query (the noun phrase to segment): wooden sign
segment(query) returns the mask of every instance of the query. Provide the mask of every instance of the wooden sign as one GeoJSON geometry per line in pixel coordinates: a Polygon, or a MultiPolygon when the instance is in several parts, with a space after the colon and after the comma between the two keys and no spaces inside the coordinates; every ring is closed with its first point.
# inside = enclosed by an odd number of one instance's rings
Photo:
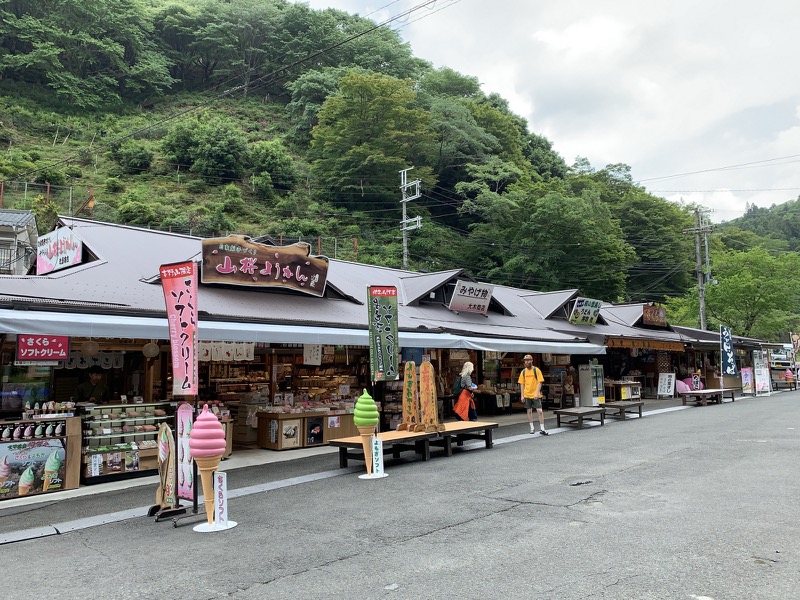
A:
{"type": "Polygon", "coordinates": [[[325,256],[310,256],[310,244],[300,242],[287,246],[270,246],[254,242],[244,235],[233,235],[225,238],[213,238],[202,241],[202,261],[201,284],[222,284],[257,287],[275,287],[294,290],[319,297],[323,296],[327,279],[329,260],[325,256]]]}

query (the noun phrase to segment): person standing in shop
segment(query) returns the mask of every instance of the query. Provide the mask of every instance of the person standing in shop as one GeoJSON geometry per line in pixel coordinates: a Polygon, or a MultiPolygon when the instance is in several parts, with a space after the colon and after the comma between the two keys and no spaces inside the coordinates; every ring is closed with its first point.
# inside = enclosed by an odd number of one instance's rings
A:
{"type": "Polygon", "coordinates": [[[542,411],[541,390],[544,379],[541,370],[537,367],[533,365],[533,358],[530,354],[526,354],[523,359],[525,366],[520,374],[518,382],[520,385],[521,401],[524,405],[527,411],[527,416],[530,427],[530,434],[536,434],[535,427],[533,420],[533,411],[535,408],[538,415],[541,435],[549,435],[545,428],[543,410],[542,411]]]}
{"type": "Polygon", "coordinates": [[[461,373],[459,375],[461,391],[453,408],[454,413],[459,420],[466,421],[477,421],[477,413],[474,399],[473,390],[478,387],[472,382],[471,375],[474,369],[474,364],[468,361],[464,363],[461,373]]]}
{"type": "Polygon", "coordinates": [[[96,403],[107,402],[109,399],[109,391],[105,382],[103,381],[104,373],[103,369],[98,365],[94,365],[88,368],[88,380],[80,384],[76,387],[75,396],[77,402],[87,402],[96,403]]]}

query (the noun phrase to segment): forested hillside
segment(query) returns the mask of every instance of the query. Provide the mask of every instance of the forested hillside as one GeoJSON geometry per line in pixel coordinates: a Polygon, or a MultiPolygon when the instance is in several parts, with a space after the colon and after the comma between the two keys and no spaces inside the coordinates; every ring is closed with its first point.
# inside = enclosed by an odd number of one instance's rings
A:
{"type": "MultiPolygon", "coordinates": [[[[616,301],[692,297],[694,275],[694,207],[672,204],[637,185],[625,163],[595,168],[584,159],[571,157],[569,164],[497,95],[485,95],[475,77],[420,61],[394,30],[337,10],[316,11],[284,0],[0,0],[0,136],[5,150],[0,156],[5,208],[35,208],[45,230],[57,212],[137,225],[209,236],[237,232],[286,242],[304,238],[329,257],[402,267],[400,170],[412,168],[408,181],[419,179],[421,196],[406,204],[408,220],[421,217],[422,228],[408,231],[408,266],[419,271],[462,267],[480,280],[539,290],[578,288],[586,296],[616,301]]],[[[721,249],[758,246],[743,224],[714,239],[721,249]]],[[[769,251],[795,250],[795,246],[776,244],[769,251]]]]}

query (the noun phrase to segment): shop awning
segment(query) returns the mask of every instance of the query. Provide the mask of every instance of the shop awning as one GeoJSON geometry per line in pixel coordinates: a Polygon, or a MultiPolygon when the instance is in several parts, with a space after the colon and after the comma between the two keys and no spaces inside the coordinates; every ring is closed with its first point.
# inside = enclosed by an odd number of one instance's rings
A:
{"type": "MultiPolygon", "coordinates": [[[[76,337],[138,339],[165,339],[169,338],[167,318],[54,312],[0,309],[0,333],[65,335],[76,337]]],[[[226,322],[200,320],[198,327],[199,338],[203,341],[248,341],[270,343],[294,343],[363,346],[369,345],[369,332],[365,329],[279,324],[226,322]]],[[[582,342],[569,342],[462,336],[432,331],[401,332],[399,336],[400,347],[457,348],[491,351],[595,355],[605,353],[605,346],[582,342]]]]}

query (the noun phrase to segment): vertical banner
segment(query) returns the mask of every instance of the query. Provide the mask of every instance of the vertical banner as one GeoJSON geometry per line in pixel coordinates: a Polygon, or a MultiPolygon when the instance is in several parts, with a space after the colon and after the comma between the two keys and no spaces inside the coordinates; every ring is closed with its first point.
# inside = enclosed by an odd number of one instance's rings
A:
{"type": "Polygon", "coordinates": [[[177,413],[178,443],[178,487],[177,494],[180,499],[193,500],[194,496],[194,486],[192,460],[189,445],[190,433],[193,425],[194,409],[192,405],[187,403],[181,403],[178,408],[177,413]]]}
{"type": "Polygon", "coordinates": [[[399,379],[398,350],[398,317],[397,288],[393,286],[368,286],[368,312],[371,378],[373,382],[382,381],[392,381],[399,379]]]}
{"type": "Polygon", "coordinates": [[[722,375],[737,375],[737,371],[736,366],[733,345],[731,329],[720,325],[721,369],[722,375]]]}
{"type": "Polygon", "coordinates": [[[186,395],[198,395],[198,381],[197,291],[198,287],[197,266],[195,262],[184,262],[164,265],[160,267],[161,282],[165,298],[170,337],[173,373],[173,381],[172,390],[173,396],[186,395]]]}

